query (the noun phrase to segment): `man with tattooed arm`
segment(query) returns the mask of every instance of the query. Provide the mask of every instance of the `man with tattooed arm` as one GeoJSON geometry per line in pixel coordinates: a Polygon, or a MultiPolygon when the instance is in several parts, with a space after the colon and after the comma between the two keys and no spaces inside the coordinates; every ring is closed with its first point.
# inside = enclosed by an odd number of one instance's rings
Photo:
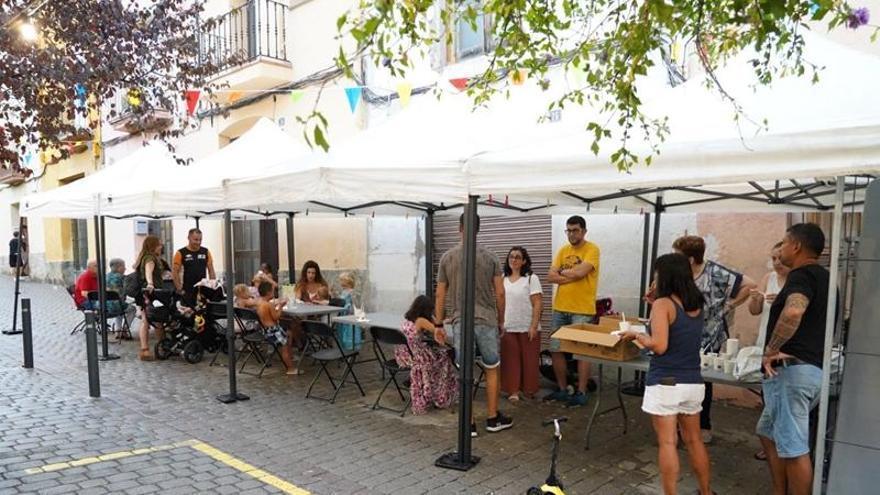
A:
{"type": "Polygon", "coordinates": [[[810,493],[813,472],[810,458],[809,429],[809,413],[819,400],[822,376],[823,353],[829,282],[829,271],[818,265],[818,259],[825,246],[825,235],[816,224],[802,223],[791,226],[787,231],[781,245],[781,262],[792,269],[785,284],[771,306],[763,362],[765,377],[763,384],[764,408],[756,429],[767,455],[771,472],[774,495],[792,494],[797,495],[810,493]]]}

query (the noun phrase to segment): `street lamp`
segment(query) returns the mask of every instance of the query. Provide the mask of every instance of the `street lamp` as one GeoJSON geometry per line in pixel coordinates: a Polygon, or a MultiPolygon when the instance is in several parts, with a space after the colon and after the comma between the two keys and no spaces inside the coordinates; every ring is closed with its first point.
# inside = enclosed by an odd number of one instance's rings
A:
{"type": "Polygon", "coordinates": [[[19,31],[22,39],[28,42],[35,42],[38,37],[38,31],[36,25],[27,17],[19,26],[19,31]]]}

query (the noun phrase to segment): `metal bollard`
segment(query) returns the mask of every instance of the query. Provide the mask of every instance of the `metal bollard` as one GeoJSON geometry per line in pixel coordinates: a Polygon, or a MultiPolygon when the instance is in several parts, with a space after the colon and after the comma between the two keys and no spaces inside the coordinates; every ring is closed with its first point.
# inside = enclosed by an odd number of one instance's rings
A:
{"type": "Polygon", "coordinates": [[[23,346],[24,362],[23,367],[27,369],[31,369],[34,367],[33,358],[33,343],[31,319],[30,298],[23,298],[21,301],[21,310],[23,337],[23,346]]]}
{"type": "Polygon", "coordinates": [[[85,329],[87,349],[87,361],[89,385],[89,395],[92,397],[100,397],[100,387],[98,363],[97,342],[95,319],[95,311],[85,311],[86,325],[85,329]]]}

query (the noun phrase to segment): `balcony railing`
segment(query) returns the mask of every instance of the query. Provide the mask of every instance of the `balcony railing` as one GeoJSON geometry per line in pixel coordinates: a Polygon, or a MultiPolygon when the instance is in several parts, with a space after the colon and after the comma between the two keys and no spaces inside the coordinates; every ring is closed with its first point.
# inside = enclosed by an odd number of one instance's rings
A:
{"type": "Polygon", "coordinates": [[[271,0],[252,0],[221,16],[214,25],[200,34],[200,62],[204,64],[210,63],[221,70],[262,57],[267,57],[287,62],[286,43],[286,6],[282,3],[271,0]]]}

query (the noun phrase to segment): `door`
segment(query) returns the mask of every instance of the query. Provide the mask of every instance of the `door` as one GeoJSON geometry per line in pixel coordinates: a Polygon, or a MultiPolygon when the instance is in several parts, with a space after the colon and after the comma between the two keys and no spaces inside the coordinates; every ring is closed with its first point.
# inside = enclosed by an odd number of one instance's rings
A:
{"type": "Polygon", "coordinates": [[[276,272],[278,268],[278,242],[277,221],[272,219],[264,220],[242,220],[233,222],[234,267],[235,273],[234,279],[235,283],[241,283],[250,284],[253,276],[259,269],[262,262],[268,262],[276,272]]]}
{"type": "Polygon", "coordinates": [[[148,235],[152,235],[159,238],[163,247],[163,253],[162,258],[170,264],[173,258],[173,254],[176,250],[173,244],[173,229],[171,220],[150,220],[147,225],[147,231],[148,235]]]}

